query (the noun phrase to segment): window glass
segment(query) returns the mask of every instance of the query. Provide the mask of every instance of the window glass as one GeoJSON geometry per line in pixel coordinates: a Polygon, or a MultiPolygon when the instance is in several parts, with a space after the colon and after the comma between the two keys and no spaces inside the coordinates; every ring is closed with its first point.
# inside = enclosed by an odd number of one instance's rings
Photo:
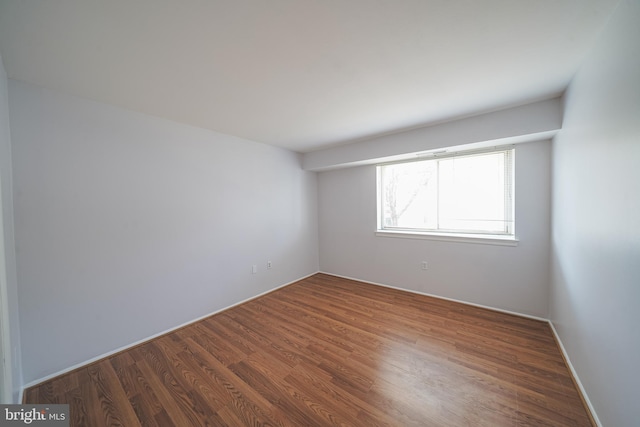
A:
{"type": "Polygon", "coordinates": [[[380,230],[402,230],[433,231],[449,233],[482,234],[513,234],[513,149],[467,155],[462,155],[378,166],[380,230]]]}

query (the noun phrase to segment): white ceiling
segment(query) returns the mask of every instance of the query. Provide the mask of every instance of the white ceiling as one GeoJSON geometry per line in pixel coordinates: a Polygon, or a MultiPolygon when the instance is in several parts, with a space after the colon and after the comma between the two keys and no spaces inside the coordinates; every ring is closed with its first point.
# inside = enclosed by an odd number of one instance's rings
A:
{"type": "Polygon", "coordinates": [[[559,95],[565,88],[619,0],[79,0],[0,0],[0,51],[9,77],[160,117],[303,152],[367,137],[559,95]]]}

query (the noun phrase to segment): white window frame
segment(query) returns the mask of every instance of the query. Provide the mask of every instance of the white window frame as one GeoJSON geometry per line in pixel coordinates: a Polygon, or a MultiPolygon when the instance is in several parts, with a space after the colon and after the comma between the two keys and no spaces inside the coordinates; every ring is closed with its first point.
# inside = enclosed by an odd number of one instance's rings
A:
{"type": "Polygon", "coordinates": [[[376,235],[382,237],[391,237],[417,239],[424,239],[459,242],[489,244],[511,246],[516,246],[518,241],[515,234],[515,149],[512,145],[470,151],[452,151],[444,150],[420,155],[413,159],[379,164],[376,167],[377,191],[377,224],[376,235]],[[464,157],[497,152],[505,152],[509,161],[505,163],[505,176],[507,180],[505,184],[505,190],[510,201],[510,205],[506,212],[507,229],[506,233],[468,232],[451,231],[436,229],[419,229],[395,227],[384,227],[383,214],[382,176],[381,171],[383,166],[402,163],[439,160],[454,157],[464,157]]]}

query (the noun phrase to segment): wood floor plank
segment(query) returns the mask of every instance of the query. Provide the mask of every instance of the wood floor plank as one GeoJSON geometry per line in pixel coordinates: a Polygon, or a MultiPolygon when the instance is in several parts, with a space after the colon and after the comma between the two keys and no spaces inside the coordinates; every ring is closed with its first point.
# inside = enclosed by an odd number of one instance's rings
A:
{"type": "Polygon", "coordinates": [[[591,421],[552,333],[546,322],[323,274],[318,274],[94,363],[25,390],[25,403],[69,403],[71,426],[258,426],[461,426],[592,426],[591,421]]]}
{"type": "Polygon", "coordinates": [[[109,425],[106,422],[109,416],[108,412],[103,411],[97,389],[89,374],[88,369],[91,365],[82,369],[81,367],[77,372],[80,384],[78,397],[75,399],[73,408],[70,404],[71,420],[78,422],[73,425],[84,426],[95,426],[97,427],[109,425]]]}
{"type": "Polygon", "coordinates": [[[93,387],[97,392],[100,405],[104,419],[106,425],[115,426],[141,426],[133,408],[129,405],[122,405],[120,403],[128,400],[119,380],[109,361],[105,360],[91,365],[87,368],[93,387]]]}
{"type": "MultiPolygon", "coordinates": [[[[211,383],[216,385],[219,390],[229,395],[230,399],[229,403],[224,407],[235,414],[252,422],[256,420],[270,420],[267,424],[274,425],[282,425],[282,423],[277,423],[272,421],[272,406],[270,402],[256,390],[247,384],[230,369],[215,358],[206,351],[186,354],[185,357],[190,358],[199,369],[211,379],[211,383]],[[237,413],[239,410],[244,414],[237,413]]],[[[194,342],[190,343],[197,348],[198,344],[194,342]]]]}
{"type": "Polygon", "coordinates": [[[189,426],[202,425],[197,415],[193,410],[184,390],[175,390],[180,387],[169,377],[164,375],[162,371],[158,371],[150,367],[143,359],[135,363],[159,400],[167,415],[171,419],[173,424],[179,426],[189,426]]]}
{"type": "Polygon", "coordinates": [[[87,398],[80,387],[70,391],[65,394],[64,401],[65,403],[69,404],[70,414],[70,425],[79,426],[89,426],[89,416],[87,412],[85,401],[87,398]]]}
{"type": "MultiPolygon", "coordinates": [[[[263,367],[257,368],[253,365],[244,361],[230,367],[230,370],[244,382],[272,404],[275,411],[274,417],[278,419],[282,425],[289,425],[293,426],[304,425],[313,425],[313,419],[300,403],[302,396],[294,390],[292,390],[289,384],[285,382],[286,375],[290,368],[285,366],[285,372],[281,375],[275,375],[270,371],[265,371],[263,367]]],[[[269,366],[274,366],[271,362],[269,366]]]]}

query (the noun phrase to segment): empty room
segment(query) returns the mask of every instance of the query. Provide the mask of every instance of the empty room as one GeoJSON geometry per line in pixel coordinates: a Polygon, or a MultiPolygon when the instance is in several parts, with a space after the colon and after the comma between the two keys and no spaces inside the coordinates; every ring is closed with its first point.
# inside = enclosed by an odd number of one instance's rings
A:
{"type": "Polygon", "coordinates": [[[0,425],[135,426],[637,426],[639,421],[640,287],[640,0],[464,0],[224,1],[0,0],[0,353],[0,425]]]}

